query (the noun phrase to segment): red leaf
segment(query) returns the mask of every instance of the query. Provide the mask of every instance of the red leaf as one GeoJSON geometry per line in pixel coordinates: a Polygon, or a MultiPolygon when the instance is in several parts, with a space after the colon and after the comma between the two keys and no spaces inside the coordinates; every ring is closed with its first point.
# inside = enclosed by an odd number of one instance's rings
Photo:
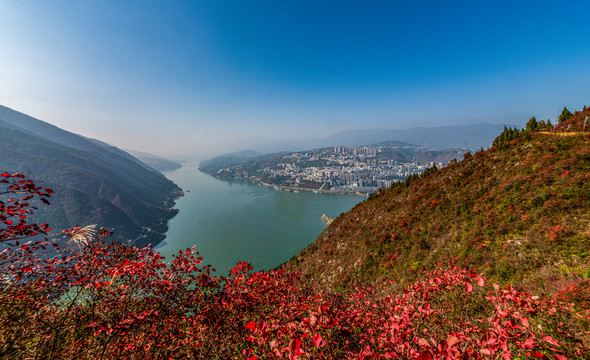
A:
{"type": "Polygon", "coordinates": [[[424,351],[418,356],[417,360],[429,360],[433,359],[433,357],[430,351],[424,351]]]}
{"type": "Polygon", "coordinates": [[[548,342],[556,346],[560,346],[556,340],[549,336],[545,336],[543,339],[543,340],[548,342]]]}
{"type": "Polygon", "coordinates": [[[250,330],[254,330],[256,326],[254,321],[249,322],[246,326],[246,328],[250,330]]]}
{"type": "Polygon", "coordinates": [[[460,339],[455,336],[451,335],[450,334],[447,338],[447,344],[450,348],[451,347],[455,345],[460,342],[460,339]]]}
{"type": "Polygon", "coordinates": [[[422,338],[421,338],[416,342],[422,347],[429,347],[430,345],[426,339],[422,338]]]}

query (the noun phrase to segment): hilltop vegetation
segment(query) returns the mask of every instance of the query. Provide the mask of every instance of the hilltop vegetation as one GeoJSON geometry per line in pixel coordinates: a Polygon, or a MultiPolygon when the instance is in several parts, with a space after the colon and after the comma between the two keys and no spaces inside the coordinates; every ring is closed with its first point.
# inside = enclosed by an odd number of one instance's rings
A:
{"type": "Polygon", "coordinates": [[[549,134],[527,130],[506,129],[494,142],[495,146],[473,154],[467,153],[461,162],[453,162],[438,171],[431,171],[421,178],[416,177],[373,196],[333,222],[313,244],[289,261],[287,269],[300,272],[307,278],[336,287],[355,281],[371,283],[387,277],[404,283],[415,280],[422,269],[452,260],[477,269],[496,282],[503,285],[512,284],[540,293],[554,294],[567,284],[590,278],[590,133],[559,136],[566,124],[581,130],[585,117],[590,114],[590,110],[586,109],[563,122],[549,134]]]}

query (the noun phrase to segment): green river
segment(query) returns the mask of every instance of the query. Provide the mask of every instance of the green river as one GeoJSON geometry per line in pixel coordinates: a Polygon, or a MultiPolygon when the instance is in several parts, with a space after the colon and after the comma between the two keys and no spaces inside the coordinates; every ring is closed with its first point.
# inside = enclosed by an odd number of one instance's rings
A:
{"type": "Polygon", "coordinates": [[[226,270],[240,261],[249,261],[256,271],[272,269],[284,262],[314,241],[326,226],[321,217],[323,213],[333,218],[350,209],[365,198],[361,196],[322,194],[304,191],[298,193],[282,191],[249,182],[229,182],[217,179],[198,171],[198,163],[189,163],[178,169],[164,174],[184,190],[185,196],[178,199],[176,207],[180,210],[179,214],[170,221],[166,239],[156,249],[170,261],[171,255],[194,245],[204,259],[203,263],[210,264],[217,269],[217,274],[226,275],[226,270]]]}

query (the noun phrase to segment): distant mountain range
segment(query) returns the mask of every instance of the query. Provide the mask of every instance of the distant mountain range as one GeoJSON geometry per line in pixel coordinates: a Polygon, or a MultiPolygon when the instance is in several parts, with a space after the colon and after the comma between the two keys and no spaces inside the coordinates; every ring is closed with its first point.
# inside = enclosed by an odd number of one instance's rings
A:
{"type": "Polygon", "coordinates": [[[181,194],[181,189],[157,171],[126,152],[101,141],[80,136],[0,105],[0,170],[13,173],[19,172],[34,180],[40,186],[52,188],[55,193],[49,206],[39,206],[35,216],[51,224],[52,228],[57,230],[93,224],[115,230],[115,236],[121,240],[137,239],[137,244],[156,243],[164,238],[168,220],[176,214],[173,198],[181,194]]]}
{"type": "Polygon", "coordinates": [[[152,168],[162,172],[170,171],[175,170],[183,166],[179,163],[151,154],[128,149],[124,150],[152,168]]]}
{"type": "MultiPolygon", "coordinates": [[[[379,143],[386,141],[399,141],[438,150],[454,148],[460,148],[475,151],[489,146],[497,134],[501,132],[505,124],[496,124],[478,123],[480,124],[425,127],[413,127],[405,129],[363,129],[340,132],[325,138],[312,138],[302,139],[286,138],[282,139],[254,138],[235,139],[230,141],[218,143],[215,149],[220,149],[228,153],[240,152],[247,148],[260,153],[295,152],[331,146],[341,146],[356,147],[379,143]]],[[[217,152],[194,154],[198,158],[204,159],[220,155],[219,150],[217,152]]],[[[506,126],[515,127],[515,125],[506,124],[506,126]]]]}
{"type": "Polygon", "coordinates": [[[502,131],[504,124],[491,124],[481,123],[479,124],[429,127],[414,127],[406,129],[392,130],[383,129],[353,130],[338,133],[329,137],[325,140],[329,146],[337,145],[348,146],[360,146],[387,141],[399,141],[422,146],[434,149],[440,149],[459,148],[473,150],[478,150],[489,146],[494,138],[502,131]]]}

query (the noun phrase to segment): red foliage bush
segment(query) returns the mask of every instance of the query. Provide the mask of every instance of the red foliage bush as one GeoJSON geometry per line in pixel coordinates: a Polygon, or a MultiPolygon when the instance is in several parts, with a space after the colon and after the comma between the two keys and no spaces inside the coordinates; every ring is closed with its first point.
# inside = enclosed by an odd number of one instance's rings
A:
{"type": "Polygon", "coordinates": [[[46,234],[50,229],[47,224],[38,225],[36,224],[27,224],[26,219],[28,215],[32,214],[35,207],[31,206],[28,201],[37,195],[43,203],[49,204],[48,199],[53,192],[51,189],[44,189],[36,186],[32,180],[26,179],[24,175],[18,174],[1,173],[0,176],[0,183],[3,188],[0,188],[0,195],[9,194],[13,195],[21,194],[20,198],[10,198],[5,202],[0,200],[0,221],[5,227],[0,229],[0,242],[16,240],[29,237],[38,234],[46,234]]]}
{"type": "MultiPolygon", "coordinates": [[[[424,272],[423,279],[411,285],[401,294],[391,294],[391,281],[374,287],[352,285],[346,293],[332,293],[300,280],[298,276],[281,270],[254,272],[248,263],[238,263],[226,277],[216,277],[192,248],[180,252],[168,263],[156,252],[147,247],[142,249],[107,242],[108,232],[101,230],[90,241],[48,252],[48,240],[21,245],[16,241],[0,254],[0,357],[5,358],[134,358],[159,359],[163,358],[332,359],[406,358],[411,359],[488,359],[530,356],[564,359],[588,356],[588,315],[567,304],[518,292],[514,289],[486,286],[486,279],[474,272],[451,265],[424,272]]],[[[9,228],[0,240],[8,241],[13,236],[9,228]]],[[[41,196],[33,187],[26,191],[35,196],[41,196]]]]}
{"type": "Polygon", "coordinates": [[[561,240],[564,236],[571,232],[570,231],[566,226],[560,225],[558,225],[551,228],[551,232],[549,236],[549,238],[553,241],[557,241],[561,240]]]}
{"type": "Polygon", "coordinates": [[[585,309],[590,309],[590,279],[580,279],[570,283],[558,292],[554,297],[555,300],[567,303],[574,303],[585,309]]]}

